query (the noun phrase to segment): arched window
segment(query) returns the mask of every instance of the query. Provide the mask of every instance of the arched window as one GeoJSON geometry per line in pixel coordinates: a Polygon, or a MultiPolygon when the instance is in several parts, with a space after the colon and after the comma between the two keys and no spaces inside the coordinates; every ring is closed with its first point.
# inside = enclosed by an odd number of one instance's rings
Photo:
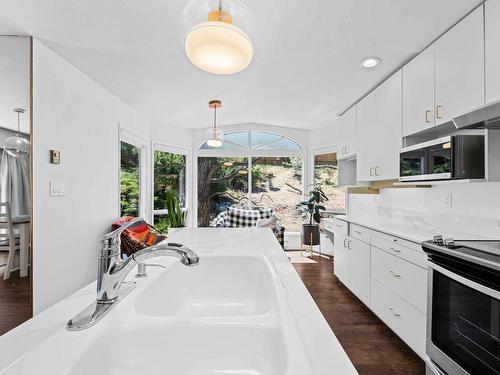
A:
{"type": "Polygon", "coordinates": [[[222,147],[213,148],[204,143],[200,147],[197,160],[198,174],[197,204],[198,226],[208,226],[214,223],[218,215],[228,207],[233,206],[243,208],[272,208],[280,223],[288,231],[299,231],[301,223],[300,213],[296,209],[296,204],[303,199],[303,151],[301,146],[295,141],[283,135],[262,131],[247,131],[242,131],[226,133],[222,147]]]}
{"type": "Polygon", "coordinates": [[[223,150],[297,150],[297,151],[302,149],[298,143],[287,137],[275,133],[259,131],[243,131],[239,132],[225,133],[224,140],[222,147],[217,148],[213,148],[207,145],[207,142],[203,143],[200,149],[223,150]]]}

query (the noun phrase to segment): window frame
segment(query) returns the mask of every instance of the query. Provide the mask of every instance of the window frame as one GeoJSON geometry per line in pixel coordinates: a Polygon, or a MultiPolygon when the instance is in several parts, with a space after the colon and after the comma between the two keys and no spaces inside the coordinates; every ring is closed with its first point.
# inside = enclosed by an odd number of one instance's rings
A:
{"type": "Polygon", "coordinates": [[[121,143],[124,142],[136,147],[140,148],[139,167],[139,217],[147,219],[149,210],[148,211],[147,197],[149,189],[148,178],[149,169],[148,158],[148,153],[149,149],[148,145],[148,141],[144,138],[125,128],[119,126],[118,156],[118,211],[118,217],[121,217],[121,143]]]}
{"type": "MultiPolygon", "coordinates": [[[[262,130],[243,129],[245,130],[236,130],[232,132],[247,132],[249,139],[249,148],[245,149],[241,149],[223,150],[215,148],[211,149],[203,149],[201,148],[205,141],[198,145],[193,151],[193,179],[192,222],[193,227],[198,227],[198,158],[203,157],[246,157],[248,160],[248,169],[250,172],[252,165],[252,159],[255,157],[300,157],[302,161],[302,191],[306,197],[309,178],[309,173],[306,167],[308,165],[307,150],[300,142],[288,136],[279,133],[262,130]],[[289,139],[297,144],[301,148],[298,150],[289,150],[285,149],[281,150],[271,149],[254,149],[250,148],[251,142],[251,131],[272,133],[289,139]]],[[[251,173],[248,173],[248,196],[250,199],[252,192],[252,186],[251,173]]]]}
{"type": "Polygon", "coordinates": [[[150,196],[151,208],[150,222],[154,223],[154,216],[167,213],[167,209],[159,210],[154,210],[154,176],[155,172],[154,167],[154,152],[157,151],[183,155],[186,159],[186,170],[185,174],[186,180],[185,185],[186,189],[185,194],[185,206],[181,209],[187,213],[186,222],[186,226],[191,226],[192,217],[192,213],[189,207],[191,207],[193,186],[192,157],[192,151],[190,148],[181,146],[176,146],[161,142],[157,142],[151,141],[151,192],[150,196]]]}

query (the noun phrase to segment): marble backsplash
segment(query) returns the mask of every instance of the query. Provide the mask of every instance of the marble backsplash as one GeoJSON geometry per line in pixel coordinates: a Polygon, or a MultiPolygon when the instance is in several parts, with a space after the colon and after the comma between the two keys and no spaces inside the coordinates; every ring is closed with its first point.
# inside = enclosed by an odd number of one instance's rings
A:
{"type": "Polygon", "coordinates": [[[353,194],[349,195],[348,208],[348,216],[363,222],[375,222],[385,226],[395,225],[420,234],[424,233],[428,235],[440,234],[458,239],[488,238],[493,239],[500,239],[500,184],[473,184],[477,186],[441,186],[428,189],[390,189],[382,190],[380,195],[367,195],[353,194]]]}

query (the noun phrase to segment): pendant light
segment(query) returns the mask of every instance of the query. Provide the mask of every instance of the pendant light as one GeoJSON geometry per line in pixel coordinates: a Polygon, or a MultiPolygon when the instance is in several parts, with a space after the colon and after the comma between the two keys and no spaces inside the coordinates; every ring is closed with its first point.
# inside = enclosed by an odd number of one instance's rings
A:
{"type": "Polygon", "coordinates": [[[184,42],[184,47],[188,58],[193,65],[204,71],[215,74],[225,75],[237,73],[248,67],[252,60],[253,56],[253,47],[251,39],[248,35],[242,28],[246,28],[249,24],[245,19],[249,11],[241,11],[242,5],[234,0],[226,0],[223,7],[222,0],[219,0],[217,5],[212,1],[205,4],[210,10],[205,15],[205,21],[194,24],[187,33],[184,42]],[[229,8],[230,6],[235,12],[235,18],[229,8]],[[239,27],[234,24],[234,20],[238,20],[239,27]]]}
{"type": "Polygon", "coordinates": [[[17,117],[18,131],[14,136],[7,138],[4,146],[4,150],[10,155],[14,157],[22,157],[28,155],[29,151],[29,146],[30,144],[28,140],[21,135],[20,126],[20,115],[26,111],[21,108],[14,108],[13,111],[17,113],[17,117]]]}
{"type": "Polygon", "coordinates": [[[217,148],[222,146],[224,137],[223,129],[217,128],[217,108],[220,108],[222,104],[220,100],[211,100],[209,103],[209,108],[213,109],[214,111],[213,124],[212,128],[207,129],[207,140],[206,142],[209,147],[217,148]]]}

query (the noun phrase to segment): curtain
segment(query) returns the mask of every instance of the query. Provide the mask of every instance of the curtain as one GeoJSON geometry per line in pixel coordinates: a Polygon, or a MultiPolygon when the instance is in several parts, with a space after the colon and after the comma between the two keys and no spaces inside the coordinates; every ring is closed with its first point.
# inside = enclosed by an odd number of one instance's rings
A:
{"type": "Polygon", "coordinates": [[[12,216],[29,215],[30,211],[30,191],[29,158],[28,156],[20,157],[14,157],[10,155],[3,150],[0,150],[1,154],[0,167],[0,202],[9,202],[11,208],[12,216]]]}

